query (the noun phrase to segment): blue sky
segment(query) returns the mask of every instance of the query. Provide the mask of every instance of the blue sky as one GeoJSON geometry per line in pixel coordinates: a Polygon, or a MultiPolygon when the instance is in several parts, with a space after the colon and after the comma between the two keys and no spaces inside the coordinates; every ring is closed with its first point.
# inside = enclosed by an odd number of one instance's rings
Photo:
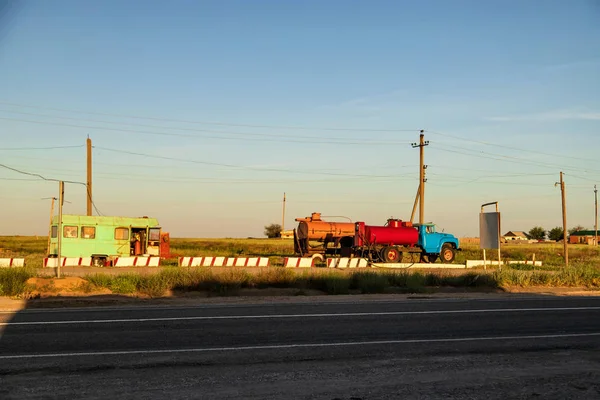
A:
{"type": "MultiPolygon", "coordinates": [[[[0,14],[0,163],[11,167],[57,179],[85,182],[85,141],[88,134],[94,143],[94,202],[103,215],[152,215],[174,236],[203,237],[261,237],[265,224],[280,223],[283,192],[287,194],[285,229],[293,228],[295,219],[316,212],[380,225],[389,217],[409,219],[418,183],[418,150],[410,147],[424,128],[427,147],[426,219],[459,236],[477,236],[479,204],[500,200],[503,230],[527,230],[538,224],[548,229],[561,224],[560,191],[554,184],[563,170],[567,184],[568,225],[594,226],[594,183],[600,183],[600,6],[595,1],[286,1],[38,1],[24,1],[0,14]]],[[[41,198],[57,195],[57,185],[0,168],[0,234],[46,234],[50,202],[41,198]]],[[[85,213],[85,189],[80,185],[67,183],[65,213],[85,213]]]]}

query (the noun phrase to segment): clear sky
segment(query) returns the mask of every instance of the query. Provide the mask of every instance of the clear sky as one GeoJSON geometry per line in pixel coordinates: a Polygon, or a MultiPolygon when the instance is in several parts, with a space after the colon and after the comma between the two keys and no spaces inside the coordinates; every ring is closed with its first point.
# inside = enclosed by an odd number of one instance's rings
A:
{"type": "MultiPolygon", "coordinates": [[[[154,216],[175,237],[261,237],[265,224],[281,223],[283,192],[287,197],[285,229],[295,227],[294,219],[314,212],[382,225],[388,217],[409,219],[418,183],[419,151],[410,144],[419,140],[419,129],[425,130],[427,175],[425,219],[458,236],[477,236],[480,204],[499,200],[503,230],[528,230],[537,224],[549,229],[562,224],[560,190],[555,185],[562,170],[566,176],[568,225],[594,226],[594,184],[600,181],[600,4],[593,0],[467,1],[281,0],[156,1],[0,0],[0,99],[0,164],[49,178],[85,182],[85,139],[93,140],[93,196],[96,207],[103,215],[154,216]]],[[[51,196],[58,195],[58,185],[0,167],[0,234],[47,234],[51,196]]],[[[85,213],[85,186],[67,183],[64,213],[85,213]]]]}

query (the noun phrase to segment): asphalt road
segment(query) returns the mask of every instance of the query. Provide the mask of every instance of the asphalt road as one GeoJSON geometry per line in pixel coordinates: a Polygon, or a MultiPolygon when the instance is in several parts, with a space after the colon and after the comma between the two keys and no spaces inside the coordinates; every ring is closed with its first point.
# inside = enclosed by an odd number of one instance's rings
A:
{"type": "Polygon", "coordinates": [[[401,301],[239,305],[209,305],[190,307],[151,307],[32,310],[0,314],[0,399],[40,398],[273,399],[329,399],[461,398],[494,399],[519,398],[600,398],[600,298],[534,297],[515,300],[407,300],[401,301]]]}

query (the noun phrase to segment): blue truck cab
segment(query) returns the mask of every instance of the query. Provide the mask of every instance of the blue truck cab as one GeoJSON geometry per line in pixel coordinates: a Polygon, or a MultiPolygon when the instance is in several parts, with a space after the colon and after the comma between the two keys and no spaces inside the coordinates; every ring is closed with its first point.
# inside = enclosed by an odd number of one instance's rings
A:
{"type": "Polygon", "coordinates": [[[451,263],[455,258],[456,252],[460,250],[459,240],[454,235],[446,233],[436,232],[435,224],[431,223],[417,224],[412,225],[419,230],[419,246],[422,250],[421,260],[425,262],[434,262],[439,258],[442,263],[451,263]]]}

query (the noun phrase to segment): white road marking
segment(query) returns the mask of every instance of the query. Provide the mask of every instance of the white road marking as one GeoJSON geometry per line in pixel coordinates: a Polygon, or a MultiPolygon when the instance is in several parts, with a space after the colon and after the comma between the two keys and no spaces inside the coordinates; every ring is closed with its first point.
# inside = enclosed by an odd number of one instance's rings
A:
{"type": "Polygon", "coordinates": [[[538,312],[561,311],[581,311],[600,310],[600,306],[594,307],[564,307],[542,308],[514,308],[492,309],[445,310],[411,311],[371,312],[339,313],[286,314],[258,315],[207,316],[175,317],[138,318],[120,319],[73,320],[47,321],[9,322],[0,322],[0,326],[21,326],[44,325],[85,324],[116,323],[164,322],[171,321],[217,320],[256,319],[309,318],[356,317],[384,316],[405,315],[428,315],[451,314],[494,313],[515,312],[538,312]]]}
{"type": "Polygon", "coordinates": [[[275,350],[300,348],[333,347],[373,345],[413,344],[434,343],[465,342],[489,341],[512,340],[537,339],[569,338],[586,337],[595,337],[600,336],[600,332],[592,333],[568,334],[533,335],[515,336],[476,337],[456,338],[391,340],[344,342],[322,343],[291,344],[283,345],[264,345],[229,347],[203,348],[181,349],[147,350],[117,351],[82,352],[16,355],[0,356],[0,360],[70,357],[93,356],[147,355],[156,354],[194,353],[242,351],[259,350],[275,350]]]}
{"type": "MultiPolygon", "coordinates": [[[[145,305],[123,306],[93,306],[73,307],[14,309],[1,310],[0,314],[27,314],[60,313],[68,312],[72,313],[83,312],[133,311],[146,310],[178,310],[201,309],[230,308],[271,307],[290,307],[302,305],[315,306],[357,305],[398,304],[433,303],[438,302],[446,304],[451,303],[466,303],[470,302],[487,303],[540,300],[537,295],[521,295],[511,294],[504,298],[475,297],[461,298],[445,298],[439,297],[417,298],[421,297],[427,297],[428,295],[415,294],[413,299],[372,299],[361,297],[371,295],[338,295],[342,296],[349,296],[360,297],[360,299],[315,301],[300,301],[296,299],[276,304],[269,302],[233,302],[196,304],[192,306],[186,305],[145,305]]],[[[570,295],[570,299],[598,300],[597,298],[588,296],[583,297],[570,295]]],[[[545,302],[561,301],[565,299],[544,299],[545,302]]]]}
{"type": "MultiPolygon", "coordinates": [[[[504,298],[475,297],[463,298],[439,298],[386,299],[370,299],[366,298],[343,300],[311,301],[297,301],[297,299],[276,304],[269,302],[246,302],[216,303],[197,304],[192,306],[176,305],[142,305],[110,307],[106,306],[95,306],[73,307],[16,309],[1,310],[0,314],[35,314],[62,313],[66,312],[73,313],[107,312],[112,311],[168,310],[212,309],[221,308],[241,308],[266,307],[273,308],[304,305],[313,306],[357,305],[398,304],[433,303],[437,302],[446,304],[451,303],[466,303],[470,302],[487,303],[540,300],[538,296],[532,295],[521,295],[511,294],[510,297],[504,298]]],[[[570,299],[598,300],[597,298],[588,296],[583,297],[570,295],[570,299]]],[[[544,299],[545,302],[563,301],[563,299],[544,299]]],[[[413,297],[429,296],[416,294],[413,297]]],[[[362,295],[347,295],[351,296],[364,296],[362,295]]]]}

